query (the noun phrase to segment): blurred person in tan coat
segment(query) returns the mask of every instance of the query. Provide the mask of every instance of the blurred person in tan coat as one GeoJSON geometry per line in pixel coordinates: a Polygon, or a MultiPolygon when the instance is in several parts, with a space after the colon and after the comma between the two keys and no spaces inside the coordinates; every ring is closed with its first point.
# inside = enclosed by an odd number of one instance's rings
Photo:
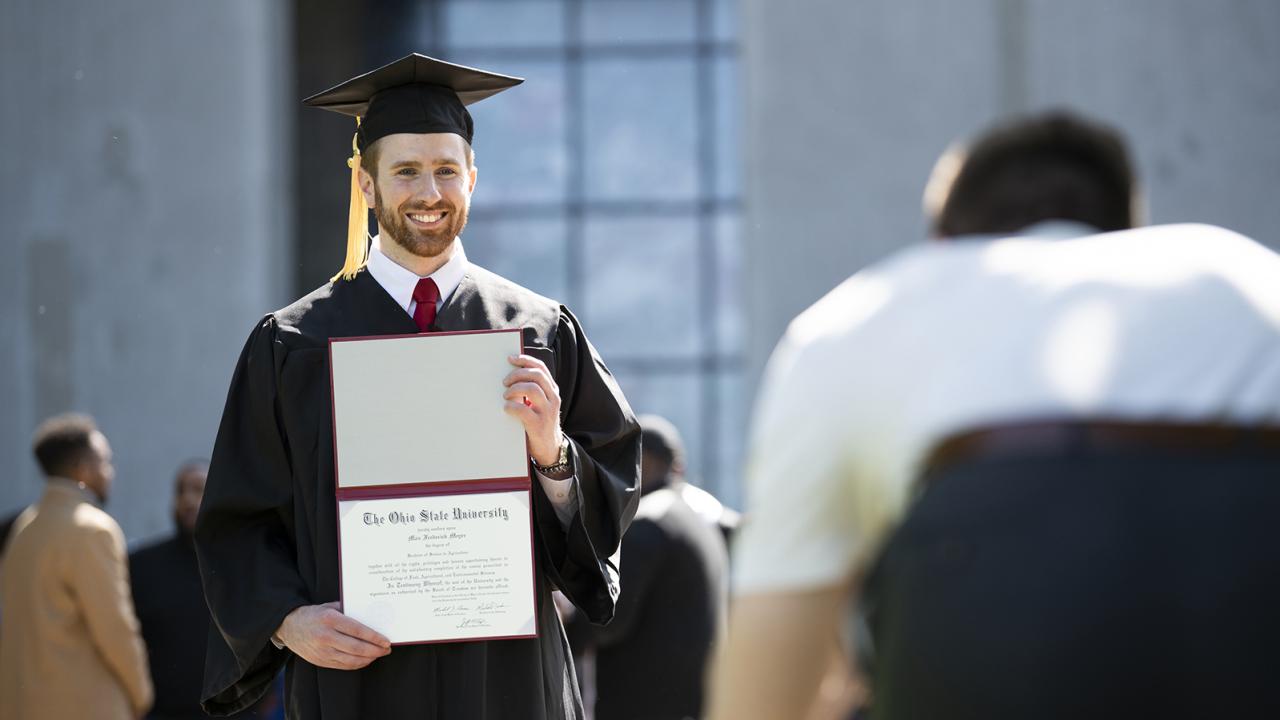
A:
{"type": "Polygon", "coordinates": [[[117,523],[99,507],[108,496],[114,475],[110,445],[89,416],[70,414],[51,418],[36,431],[33,449],[48,483],[41,499],[22,513],[14,524],[0,568],[0,720],[61,720],[67,718],[134,719],[142,716],[152,702],[153,691],[130,591],[124,537],[117,523]]]}

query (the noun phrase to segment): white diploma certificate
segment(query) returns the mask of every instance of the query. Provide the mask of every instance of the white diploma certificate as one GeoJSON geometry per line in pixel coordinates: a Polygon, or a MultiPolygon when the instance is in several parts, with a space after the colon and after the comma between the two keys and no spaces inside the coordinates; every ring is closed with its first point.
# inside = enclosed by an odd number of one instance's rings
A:
{"type": "Polygon", "coordinates": [[[530,484],[526,441],[521,423],[504,412],[503,379],[513,369],[506,357],[522,352],[519,330],[332,340],[330,346],[342,604],[343,612],[401,644],[536,636],[530,484]]]}
{"type": "Polygon", "coordinates": [[[339,501],[342,548],[343,611],[396,642],[415,642],[532,636],[535,632],[529,514],[529,492],[525,491],[339,501]]]}

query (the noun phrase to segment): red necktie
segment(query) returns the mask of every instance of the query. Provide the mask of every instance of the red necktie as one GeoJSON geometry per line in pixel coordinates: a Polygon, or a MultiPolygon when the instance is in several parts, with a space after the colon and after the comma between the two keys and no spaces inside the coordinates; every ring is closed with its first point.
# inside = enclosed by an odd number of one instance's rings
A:
{"type": "Polygon", "coordinates": [[[417,304],[413,314],[414,320],[421,332],[426,333],[436,318],[436,304],[439,298],[439,289],[432,278],[421,278],[414,289],[413,298],[417,304]]]}

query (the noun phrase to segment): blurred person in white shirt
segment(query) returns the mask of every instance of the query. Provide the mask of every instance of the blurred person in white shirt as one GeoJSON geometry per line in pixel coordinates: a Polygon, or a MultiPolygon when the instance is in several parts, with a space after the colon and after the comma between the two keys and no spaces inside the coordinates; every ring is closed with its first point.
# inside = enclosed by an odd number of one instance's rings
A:
{"type": "Polygon", "coordinates": [[[1280,642],[1280,625],[1266,609],[1280,599],[1280,553],[1264,531],[1280,507],[1274,486],[1280,443],[1280,256],[1248,238],[1207,224],[1136,228],[1136,184],[1120,135],[1093,123],[1056,112],[999,127],[940,160],[925,196],[937,241],[906,249],[857,273],[793,321],[770,361],[756,408],[748,461],[746,516],[735,546],[730,634],[714,678],[713,719],[803,718],[825,668],[829,638],[849,628],[856,603],[863,612],[875,717],[1096,717],[1127,713],[1153,717],[1239,716],[1278,702],[1264,685],[1269,650],[1280,642]]]}

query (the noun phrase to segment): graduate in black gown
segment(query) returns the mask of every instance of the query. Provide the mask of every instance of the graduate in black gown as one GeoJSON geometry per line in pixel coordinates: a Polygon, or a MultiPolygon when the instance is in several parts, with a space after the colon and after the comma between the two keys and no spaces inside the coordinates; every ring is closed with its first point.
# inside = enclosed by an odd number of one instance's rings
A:
{"type": "MultiPolygon", "coordinates": [[[[307,103],[361,117],[352,164],[353,202],[347,264],[331,282],[256,324],[234,372],[196,530],[196,547],[214,626],[209,640],[204,707],[221,715],[253,704],[282,665],[286,668],[286,710],[291,719],[425,718],[446,720],[580,718],[583,714],[569,651],[549,592],[558,588],[594,623],[611,619],[619,587],[615,554],[638,501],[639,428],[619,388],[568,309],[466,261],[456,236],[462,231],[476,176],[471,153],[472,121],[464,107],[521,81],[413,55],[308,99],[307,103]],[[328,351],[329,338],[521,327],[526,349],[494,396],[526,429],[536,481],[532,484],[538,638],[386,647],[385,638],[336,611],[339,583],[328,351]],[[398,274],[413,269],[420,278],[411,298],[387,286],[387,259],[398,274]],[[375,210],[381,236],[372,250],[365,243],[366,203],[375,210]],[[375,278],[368,251],[382,264],[384,276],[375,278]],[[440,280],[439,297],[419,290],[440,280]],[[449,267],[462,277],[444,278],[449,267]]],[[[423,407],[422,433],[449,419],[449,408],[423,407]]]]}

